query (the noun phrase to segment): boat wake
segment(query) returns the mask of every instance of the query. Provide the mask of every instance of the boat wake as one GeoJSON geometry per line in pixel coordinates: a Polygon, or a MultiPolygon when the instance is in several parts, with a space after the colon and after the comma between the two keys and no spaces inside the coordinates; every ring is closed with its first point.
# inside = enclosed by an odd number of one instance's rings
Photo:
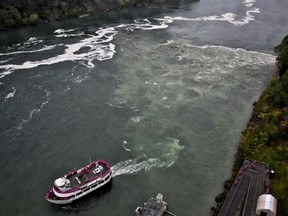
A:
{"type": "Polygon", "coordinates": [[[112,177],[114,177],[122,175],[131,175],[139,173],[141,171],[148,171],[152,169],[153,168],[167,168],[173,165],[174,163],[174,161],[170,162],[164,162],[157,158],[152,158],[146,159],[142,157],[139,157],[135,159],[131,159],[124,161],[122,161],[116,164],[111,167],[112,173],[112,177]]]}

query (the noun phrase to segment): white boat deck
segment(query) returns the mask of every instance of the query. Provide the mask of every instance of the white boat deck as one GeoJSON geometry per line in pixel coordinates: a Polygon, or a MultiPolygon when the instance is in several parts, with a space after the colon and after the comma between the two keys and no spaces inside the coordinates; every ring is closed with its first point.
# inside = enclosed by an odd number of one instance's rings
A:
{"type": "Polygon", "coordinates": [[[66,174],[62,177],[55,180],[53,188],[46,194],[45,199],[52,203],[61,204],[65,204],[70,203],[75,200],[80,198],[93,191],[101,187],[110,181],[112,177],[111,172],[110,166],[108,162],[102,160],[98,160],[100,161],[90,163],[90,164],[82,168],[77,170],[75,169],[66,174]]]}
{"type": "Polygon", "coordinates": [[[95,166],[85,172],[77,173],[72,175],[66,178],[70,181],[70,183],[72,190],[74,190],[84,186],[90,182],[96,180],[94,179],[99,179],[103,177],[107,174],[107,167],[106,167],[102,165],[98,165],[102,167],[102,169],[98,169],[100,168],[95,166]]]}

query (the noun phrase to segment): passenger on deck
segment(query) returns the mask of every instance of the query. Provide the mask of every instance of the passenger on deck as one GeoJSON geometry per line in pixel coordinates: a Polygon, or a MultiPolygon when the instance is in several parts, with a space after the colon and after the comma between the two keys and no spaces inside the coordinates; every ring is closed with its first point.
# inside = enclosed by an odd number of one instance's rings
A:
{"type": "Polygon", "coordinates": [[[256,162],[255,160],[252,164],[252,168],[255,169],[256,167],[256,162]]]}

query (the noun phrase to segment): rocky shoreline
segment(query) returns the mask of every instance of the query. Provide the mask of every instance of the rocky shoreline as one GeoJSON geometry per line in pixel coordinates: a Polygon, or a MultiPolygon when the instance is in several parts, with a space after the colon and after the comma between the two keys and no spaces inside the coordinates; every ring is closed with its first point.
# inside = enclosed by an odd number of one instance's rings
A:
{"type": "Polygon", "coordinates": [[[5,29],[22,27],[31,25],[35,25],[41,23],[45,23],[57,20],[61,20],[71,18],[86,16],[96,14],[101,14],[110,11],[132,6],[137,7],[147,6],[149,4],[158,4],[176,2],[180,2],[176,0],[107,0],[53,0],[49,1],[41,0],[2,0],[0,3],[0,31],[5,29]]]}

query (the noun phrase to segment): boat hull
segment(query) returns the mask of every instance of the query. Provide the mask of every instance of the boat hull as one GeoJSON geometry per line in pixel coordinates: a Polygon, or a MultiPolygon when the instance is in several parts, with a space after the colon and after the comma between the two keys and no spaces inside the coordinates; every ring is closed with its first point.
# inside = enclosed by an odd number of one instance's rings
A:
{"type": "Polygon", "coordinates": [[[112,178],[112,173],[110,170],[109,177],[104,182],[97,184],[92,184],[92,185],[88,187],[83,190],[78,190],[76,194],[68,198],[62,199],[64,198],[57,197],[55,194],[54,198],[46,198],[46,200],[50,202],[50,203],[62,205],[69,204],[76,200],[77,200],[94,191],[102,187],[110,182],[111,182],[112,178]]]}
{"type": "Polygon", "coordinates": [[[79,170],[74,169],[68,173],[54,181],[54,185],[50,191],[45,195],[45,199],[50,202],[56,204],[68,204],[83,197],[84,196],[102,187],[108,183],[112,181],[112,172],[110,168],[110,164],[103,160],[97,160],[99,161],[94,161],[82,168],[78,169],[79,170]]]}

